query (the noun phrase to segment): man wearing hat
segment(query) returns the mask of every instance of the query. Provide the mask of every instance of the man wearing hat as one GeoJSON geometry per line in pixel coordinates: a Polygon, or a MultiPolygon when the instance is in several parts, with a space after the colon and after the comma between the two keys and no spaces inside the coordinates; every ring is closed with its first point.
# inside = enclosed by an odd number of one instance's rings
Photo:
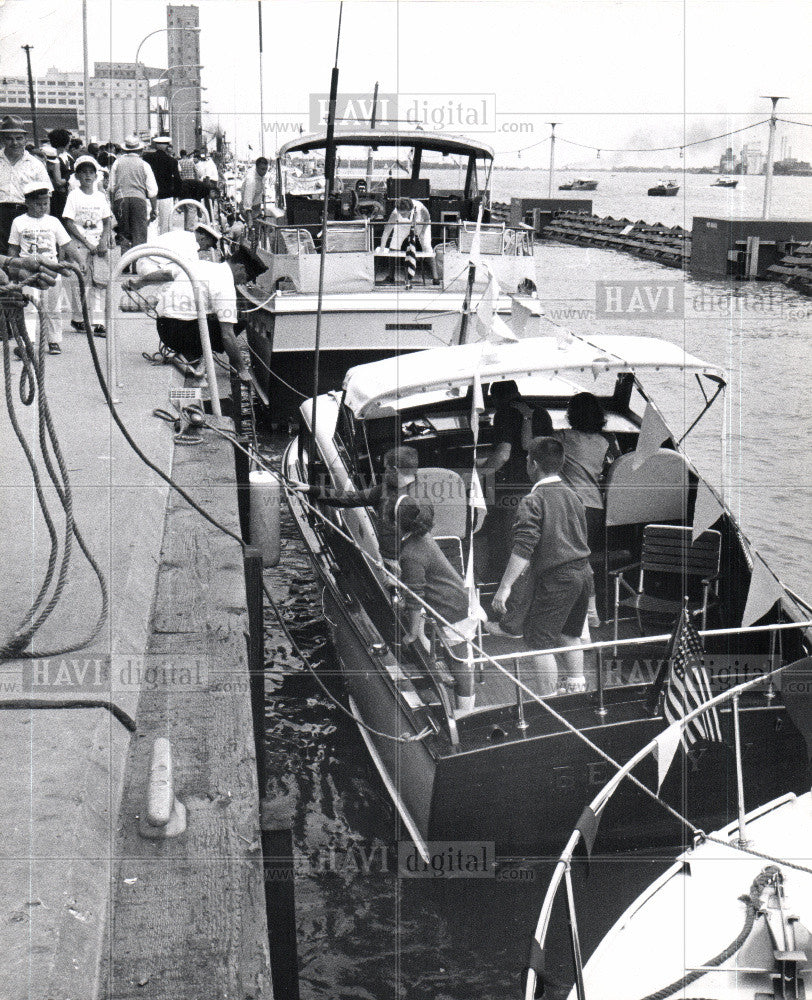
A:
{"type": "Polygon", "coordinates": [[[159,235],[166,232],[170,229],[172,211],[175,198],[180,197],[181,183],[177,160],[169,152],[171,137],[162,134],[152,140],[153,149],[143,154],[143,159],[152,169],[157,185],[157,220],[159,235]]]}
{"type": "Polygon", "coordinates": [[[122,153],[115,161],[110,172],[109,188],[113,209],[118,225],[119,240],[124,250],[146,243],[148,223],[157,217],[157,202],[158,188],[152,169],[142,158],[143,145],[134,134],[125,138],[122,153]]]}
{"type": "MultiPolygon", "coordinates": [[[[250,283],[267,268],[258,258],[234,254],[227,262],[217,263],[203,259],[188,262],[201,291],[212,351],[226,353],[232,366],[243,381],[250,381],[250,374],[244,363],[236,337],[239,331],[237,285],[250,283]]],[[[161,285],[156,306],[156,328],[162,344],[194,365],[201,359],[202,351],[195,297],[186,273],[174,263],[166,261],[157,269],[124,282],[123,289],[136,291],[148,285],[161,285]]],[[[201,222],[194,231],[200,253],[205,252],[222,240],[222,234],[213,226],[201,222]]]]}
{"type": "Polygon", "coordinates": [[[13,218],[25,212],[24,186],[33,181],[40,181],[49,192],[52,188],[47,171],[41,160],[27,152],[25,147],[26,130],[20,118],[13,115],[6,115],[0,121],[0,209],[0,253],[7,253],[9,235],[13,218]]]}

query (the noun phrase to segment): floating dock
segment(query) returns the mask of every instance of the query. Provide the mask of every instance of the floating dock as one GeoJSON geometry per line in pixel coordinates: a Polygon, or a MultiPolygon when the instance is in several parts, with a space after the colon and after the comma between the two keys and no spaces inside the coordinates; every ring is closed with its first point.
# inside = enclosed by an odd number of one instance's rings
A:
{"type": "MultiPolygon", "coordinates": [[[[203,519],[139,460],[114,426],[95,378],[85,336],[67,332],[61,357],[46,358],[47,394],[70,480],[75,520],[107,579],[111,615],[97,639],[75,653],[47,654],[81,640],[97,619],[101,601],[97,579],[75,545],[61,599],[34,639],[39,658],[0,664],[0,741],[4,766],[0,779],[0,875],[5,889],[0,922],[0,975],[4,1000],[133,997],[166,1000],[272,997],[246,638],[248,619],[242,548],[203,519]],[[171,744],[175,794],[186,810],[186,832],[166,840],[141,836],[151,755],[159,737],[171,744]],[[57,707],[68,702],[90,702],[93,707],[57,707]]],[[[180,375],[170,366],[152,366],[140,356],[158,346],[153,322],[138,314],[119,318],[124,377],[119,413],[148,457],[188,489],[210,514],[239,535],[234,453],[230,443],[208,431],[198,447],[175,447],[171,425],[152,416],[153,407],[166,406],[169,388],[180,384],[180,375]]],[[[6,419],[0,422],[4,515],[1,634],[6,638],[33,600],[47,565],[50,547],[22,450],[6,419]]],[[[36,453],[37,412],[16,397],[20,363],[12,361],[12,390],[22,429],[36,453]]],[[[43,490],[51,511],[62,512],[52,486],[43,490]]],[[[65,522],[54,517],[59,536],[65,522]]]]}

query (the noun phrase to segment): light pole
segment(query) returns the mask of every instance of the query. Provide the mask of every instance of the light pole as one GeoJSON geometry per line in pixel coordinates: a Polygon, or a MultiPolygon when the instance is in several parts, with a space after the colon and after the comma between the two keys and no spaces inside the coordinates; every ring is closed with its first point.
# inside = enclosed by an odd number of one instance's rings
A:
{"type": "MultiPolygon", "coordinates": [[[[155,85],[165,78],[167,74],[173,71],[182,69],[187,70],[198,70],[203,68],[201,64],[177,64],[166,68],[155,81],[155,85]]],[[[151,134],[150,121],[151,112],[150,107],[150,93],[148,88],[147,99],[147,129],[151,134]]],[[[201,87],[200,90],[205,89],[201,87]]]]}
{"type": "Polygon", "coordinates": [[[558,123],[554,122],[549,123],[551,127],[550,148],[549,184],[548,185],[548,199],[552,199],[553,195],[554,156],[555,142],[555,128],[558,123]]]}
{"type": "MultiPolygon", "coordinates": [[[[139,57],[142,45],[150,38],[161,33],[167,33],[170,31],[179,31],[200,32],[200,26],[190,26],[185,28],[172,28],[166,27],[155,30],[149,33],[141,39],[136,50],[135,63],[137,70],[136,83],[138,83],[142,77],[138,76],[138,67],[144,68],[139,62],[139,57]]],[[[139,89],[136,85],[135,106],[135,114],[136,128],[138,127],[140,106],[139,95],[139,89]]],[[[149,131],[149,109],[148,107],[147,122],[147,126],[149,131]]],[[[149,95],[147,95],[147,104],[149,104],[149,95]]]]}
{"type": "MultiPolygon", "coordinates": [[[[178,88],[172,91],[167,100],[170,117],[169,129],[171,132],[172,124],[172,120],[174,113],[172,105],[177,95],[186,90],[202,91],[208,88],[195,85],[191,85],[178,88]]],[[[202,106],[209,103],[201,99],[200,104],[200,108],[201,120],[199,126],[199,131],[196,122],[195,137],[195,142],[199,139],[198,131],[202,132],[202,106]]]]}

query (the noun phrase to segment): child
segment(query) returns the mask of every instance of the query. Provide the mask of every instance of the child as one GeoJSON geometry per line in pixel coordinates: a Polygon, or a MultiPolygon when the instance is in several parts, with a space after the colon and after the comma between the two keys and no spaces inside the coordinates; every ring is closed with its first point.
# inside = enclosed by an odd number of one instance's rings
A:
{"type": "MultiPolygon", "coordinates": [[[[485,618],[479,607],[469,616],[469,596],[462,578],[448,561],[431,533],[434,522],[434,509],[431,503],[407,497],[398,506],[397,521],[401,536],[400,565],[402,582],[452,625],[455,629],[442,628],[444,637],[456,659],[450,660],[449,665],[454,677],[457,715],[472,712],[475,700],[473,672],[465,662],[459,662],[466,653],[466,642],[475,638],[478,622],[485,618]]],[[[408,593],[405,598],[407,616],[405,643],[420,641],[424,648],[430,648],[425,633],[424,607],[408,593]]]]}
{"type": "MultiPolygon", "coordinates": [[[[26,212],[13,220],[9,240],[9,253],[11,257],[39,255],[46,260],[56,263],[65,258],[65,251],[71,243],[70,237],[59,220],[48,214],[50,203],[50,192],[41,182],[35,180],[27,183],[23,188],[26,212]]],[[[33,302],[25,307],[26,328],[32,343],[36,346],[38,334],[45,338],[48,344],[49,353],[55,355],[61,354],[62,335],[60,302],[62,291],[62,281],[59,277],[52,287],[31,291],[33,302]]]]}
{"type": "MultiPolygon", "coordinates": [[[[74,169],[80,187],[69,190],[62,217],[66,229],[75,242],[75,248],[84,274],[88,308],[94,333],[98,336],[106,336],[103,321],[102,289],[93,285],[90,266],[92,258],[106,262],[110,240],[111,212],[107,197],[96,188],[97,173],[96,162],[88,155],[77,158],[74,169]]],[[[70,284],[71,308],[72,312],[71,323],[73,329],[84,331],[81,296],[77,277],[72,274],[70,284]]]]}
{"type": "Polygon", "coordinates": [[[378,537],[379,552],[385,563],[393,563],[398,559],[399,539],[395,521],[396,508],[400,497],[408,495],[409,488],[415,482],[419,463],[417,452],[411,447],[403,446],[390,449],[384,456],[384,472],[381,482],[365,490],[347,492],[340,494],[328,493],[317,486],[306,488],[309,495],[328,506],[343,508],[369,506],[374,508],[374,519],[378,537]]]}

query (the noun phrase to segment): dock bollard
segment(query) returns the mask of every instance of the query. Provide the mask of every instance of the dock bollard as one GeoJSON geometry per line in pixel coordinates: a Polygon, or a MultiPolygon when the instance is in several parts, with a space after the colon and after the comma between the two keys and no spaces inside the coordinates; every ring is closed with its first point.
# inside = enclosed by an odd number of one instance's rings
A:
{"type": "Polygon", "coordinates": [[[260,550],[264,567],[277,566],[281,557],[280,501],[283,486],[278,476],[272,472],[261,470],[253,470],[249,474],[250,526],[251,544],[260,550]]]}
{"type": "Polygon", "coordinates": [[[154,743],[150,767],[145,807],[139,819],[139,831],[142,836],[153,839],[161,839],[175,837],[186,830],[187,815],[185,806],[175,796],[170,742],[165,738],[157,738],[154,743]]]}

